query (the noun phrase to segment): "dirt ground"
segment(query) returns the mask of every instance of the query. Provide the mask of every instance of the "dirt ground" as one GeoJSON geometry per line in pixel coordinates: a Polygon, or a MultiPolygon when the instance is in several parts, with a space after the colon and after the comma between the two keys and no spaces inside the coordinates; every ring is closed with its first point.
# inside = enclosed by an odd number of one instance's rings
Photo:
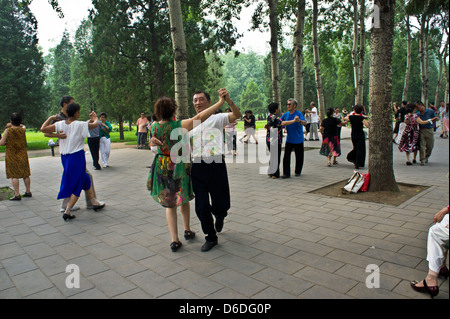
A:
{"type": "Polygon", "coordinates": [[[376,203],[389,205],[398,206],[416,195],[429,187],[426,186],[398,183],[400,192],[368,192],[348,193],[343,189],[349,179],[347,179],[340,182],[312,191],[311,193],[325,195],[329,196],[376,203]]]}

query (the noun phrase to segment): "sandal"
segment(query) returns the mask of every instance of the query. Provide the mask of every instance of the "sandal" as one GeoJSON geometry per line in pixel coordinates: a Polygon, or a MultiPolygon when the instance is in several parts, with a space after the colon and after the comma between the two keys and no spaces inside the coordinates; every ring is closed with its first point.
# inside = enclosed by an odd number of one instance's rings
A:
{"type": "Polygon", "coordinates": [[[184,237],[186,240],[190,240],[194,238],[195,236],[195,232],[194,232],[190,230],[185,230],[184,233],[184,237]]]}
{"type": "Polygon", "coordinates": [[[333,165],[338,165],[338,161],[336,160],[334,160],[333,163],[333,165]]]}
{"type": "Polygon", "coordinates": [[[25,192],[23,196],[21,197],[32,197],[32,193],[30,192],[25,192]]]}
{"type": "Polygon", "coordinates": [[[172,242],[170,245],[172,252],[176,252],[182,245],[182,243],[180,242],[172,242]]]}
{"type": "Polygon", "coordinates": [[[330,167],[332,166],[330,162],[328,162],[327,166],[330,167]]]}
{"type": "Polygon", "coordinates": [[[21,200],[21,196],[19,195],[12,197],[8,200],[13,201],[20,201],[21,200]]]}
{"type": "Polygon", "coordinates": [[[439,294],[439,287],[437,286],[429,287],[427,284],[425,279],[424,278],[423,283],[424,287],[417,287],[416,285],[420,283],[416,281],[413,281],[410,283],[412,288],[417,292],[426,293],[430,294],[430,295],[432,299],[439,294]]]}

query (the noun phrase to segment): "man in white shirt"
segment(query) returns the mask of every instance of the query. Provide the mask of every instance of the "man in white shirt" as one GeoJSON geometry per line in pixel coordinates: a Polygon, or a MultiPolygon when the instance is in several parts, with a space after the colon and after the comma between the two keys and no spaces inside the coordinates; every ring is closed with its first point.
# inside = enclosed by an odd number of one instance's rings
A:
{"type": "MultiPolygon", "coordinates": [[[[202,246],[201,251],[206,252],[218,244],[218,239],[217,234],[222,231],[224,220],[230,207],[230,194],[227,171],[224,157],[223,130],[225,126],[241,117],[241,113],[228,94],[225,90],[225,99],[231,109],[231,113],[221,113],[213,115],[207,120],[193,129],[191,132],[193,143],[192,148],[193,162],[191,172],[193,186],[193,190],[195,195],[195,211],[201,223],[202,229],[206,237],[206,243],[202,246]],[[215,224],[213,218],[213,214],[215,218],[215,224]]],[[[211,106],[211,100],[209,94],[203,91],[196,91],[193,97],[193,104],[197,114],[211,106]]]]}
{"type": "Polygon", "coordinates": [[[311,141],[313,140],[317,141],[319,140],[318,129],[320,121],[320,117],[319,117],[317,108],[316,107],[314,102],[311,102],[310,107],[311,105],[311,112],[310,110],[311,115],[310,136],[309,140],[311,141]],[[315,139],[314,137],[315,135],[315,139]]]}

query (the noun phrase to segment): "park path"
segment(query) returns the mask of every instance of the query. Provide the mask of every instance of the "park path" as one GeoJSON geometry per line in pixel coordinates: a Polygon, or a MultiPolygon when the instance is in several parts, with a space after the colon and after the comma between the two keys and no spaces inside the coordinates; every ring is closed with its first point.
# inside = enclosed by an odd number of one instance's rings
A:
{"type": "MultiPolygon", "coordinates": [[[[397,182],[425,185],[430,187],[399,206],[384,205],[318,195],[309,192],[350,177],[354,167],[342,157],[337,166],[328,168],[324,157],[319,155],[320,142],[306,142],[306,146],[317,147],[305,153],[305,163],[301,177],[273,180],[260,173],[261,163],[240,163],[240,158],[227,157],[232,205],[217,247],[206,253],[199,251],[204,239],[191,201],[192,229],[197,232],[197,238],[190,242],[183,240],[184,246],[175,254],[169,248],[170,239],[164,212],[149,195],[146,186],[147,175],[153,156],[151,152],[134,148],[112,149],[109,168],[93,172],[98,198],[107,203],[106,209],[96,213],[85,208],[83,195],[79,202],[81,208],[72,222],[64,222],[59,211],[60,202],[56,200],[62,169],[59,156],[30,157],[33,198],[16,202],[0,201],[0,298],[90,298],[263,299],[355,299],[420,299],[429,297],[415,292],[409,286],[410,279],[422,280],[427,271],[426,250],[427,232],[435,213],[449,202],[449,157],[448,140],[440,139],[438,130],[434,152],[427,166],[405,166],[405,157],[394,148],[394,165],[397,182]],[[66,266],[76,264],[80,270],[80,288],[66,288],[66,266]],[[371,289],[366,286],[366,279],[372,273],[365,270],[374,265],[380,270],[380,287],[371,289]]],[[[342,154],[347,154],[351,148],[348,129],[343,129],[342,154]]],[[[440,280],[441,292],[437,298],[449,299],[448,282],[440,280]]],[[[9,186],[2,163],[0,167],[0,186],[9,186]]],[[[249,153],[254,155],[257,150],[250,144],[249,153]]],[[[92,166],[91,157],[87,154],[88,167],[92,166]]],[[[179,228],[181,235],[182,225],[180,219],[179,228]]]]}

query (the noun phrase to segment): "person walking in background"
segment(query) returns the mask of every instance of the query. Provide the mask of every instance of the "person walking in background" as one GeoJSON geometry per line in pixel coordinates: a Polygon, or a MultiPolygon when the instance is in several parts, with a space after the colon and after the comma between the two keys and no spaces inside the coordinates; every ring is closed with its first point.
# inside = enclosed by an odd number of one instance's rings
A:
{"type": "Polygon", "coordinates": [[[363,129],[364,127],[368,128],[370,124],[366,121],[366,117],[363,115],[364,107],[360,105],[355,105],[354,110],[355,114],[349,115],[344,119],[347,123],[349,121],[351,124],[351,138],[353,146],[353,150],[347,155],[347,160],[355,164],[355,169],[363,168],[365,166],[366,150],[365,134],[363,129]]]}
{"type": "Polygon", "coordinates": [[[177,207],[180,207],[183,222],[185,239],[188,240],[195,238],[195,234],[190,227],[190,206],[189,202],[194,198],[191,174],[189,136],[180,136],[180,132],[176,133],[177,139],[170,138],[179,128],[190,131],[194,128],[194,121],[199,121],[203,122],[216,112],[224,104],[224,97],[220,96],[220,101],[213,106],[199,113],[192,118],[178,121],[173,120],[177,107],[175,100],[167,97],[159,98],[155,105],[155,113],[160,121],[152,123],[151,132],[152,134],[151,145],[158,145],[157,150],[149,175],[147,183],[147,187],[155,201],[166,208],[166,217],[171,237],[171,251],[176,252],[182,245],[178,235],[177,212],[177,207]],[[181,144],[181,150],[187,154],[179,154],[180,147],[173,147],[181,144]],[[156,138],[157,143],[154,142],[156,138]]]}
{"type": "Polygon", "coordinates": [[[291,125],[285,126],[287,131],[287,136],[285,146],[285,150],[283,160],[283,174],[282,178],[290,178],[291,174],[291,166],[290,168],[292,150],[295,152],[295,176],[300,176],[302,171],[304,160],[304,142],[303,125],[307,125],[303,115],[300,111],[296,110],[298,104],[295,99],[289,99],[287,102],[287,108],[288,112],[284,113],[280,120],[285,121],[289,121],[293,120],[297,117],[299,118],[299,122],[291,125]]]}
{"type": "Polygon", "coordinates": [[[110,155],[111,147],[110,132],[112,131],[112,127],[111,125],[107,120],[107,113],[103,112],[101,113],[100,114],[99,133],[100,139],[100,150],[101,160],[104,167],[109,167],[108,163],[110,155]]]}
{"type": "Polygon", "coordinates": [[[307,137],[310,132],[311,120],[311,113],[309,109],[305,109],[304,113],[304,117],[306,122],[305,129],[304,139],[306,140],[307,137]]]}
{"type": "Polygon", "coordinates": [[[138,129],[137,134],[138,132],[138,144],[137,148],[140,149],[141,149],[145,146],[147,137],[147,125],[149,122],[143,111],[140,115],[140,118],[138,119],[136,124],[138,129]]]}
{"type": "Polygon", "coordinates": [[[5,163],[7,179],[12,179],[12,183],[14,190],[14,197],[10,198],[10,200],[21,200],[21,196],[19,190],[19,179],[23,179],[26,189],[26,191],[22,197],[33,197],[30,188],[31,181],[30,180],[30,169],[27,150],[26,129],[22,122],[22,116],[18,113],[12,113],[10,120],[10,125],[8,125],[0,139],[0,146],[6,146],[5,163]]]}
{"type": "Polygon", "coordinates": [[[416,101],[416,107],[418,111],[418,116],[421,121],[418,120],[419,126],[419,154],[421,166],[424,166],[428,161],[434,147],[434,123],[439,119],[433,110],[425,107],[421,101],[416,101]]]}
{"type": "Polygon", "coordinates": [[[251,136],[254,139],[256,144],[258,144],[258,140],[255,136],[256,124],[256,120],[254,115],[253,115],[251,110],[249,110],[245,112],[244,123],[244,128],[246,137],[247,135],[247,140],[243,142],[246,144],[250,143],[249,142],[251,136]]]}
{"type": "MultiPolygon", "coordinates": [[[[236,119],[236,121],[232,122],[225,126],[225,139],[227,147],[228,153],[227,151],[226,155],[230,155],[233,151],[233,156],[237,156],[237,144],[236,142],[237,138],[237,134],[236,125],[238,124],[236,119]]],[[[225,111],[226,113],[230,113],[232,112],[231,108],[227,108],[225,111]]]]}
{"type": "Polygon", "coordinates": [[[341,155],[340,143],[338,133],[338,127],[346,123],[340,119],[333,116],[334,112],[334,108],[328,108],[327,111],[327,118],[323,120],[321,124],[320,131],[323,135],[322,140],[322,145],[319,153],[327,157],[328,161],[327,166],[331,168],[331,159],[333,156],[333,165],[337,165],[338,163],[336,158],[341,155]]]}
{"type": "Polygon", "coordinates": [[[310,136],[309,140],[312,141],[314,140],[317,141],[319,140],[318,130],[320,122],[320,119],[319,114],[314,102],[311,102],[311,112],[310,110],[311,115],[311,119],[310,136]]]}
{"type": "Polygon", "coordinates": [[[337,132],[339,143],[341,140],[341,136],[342,126],[343,126],[347,123],[343,122],[343,120],[344,117],[340,112],[339,106],[334,109],[333,117],[339,120],[344,123],[342,124],[344,125],[338,125],[337,128],[337,132]]]}
{"type": "Polygon", "coordinates": [[[414,113],[415,106],[413,103],[409,103],[406,108],[407,112],[404,118],[404,122],[406,126],[404,130],[399,143],[398,148],[400,152],[405,152],[407,161],[405,165],[413,165],[410,159],[410,154],[412,153],[416,154],[418,150],[419,133],[418,124],[418,115],[414,113]]]}
{"type": "MultiPolygon", "coordinates": [[[[93,162],[94,169],[97,170],[101,170],[101,167],[99,163],[100,138],[99,133],[99,126],[89,130],[89,135],[88,140],[87,138],[89,148],[93,162]]],[[[92,123],[92,119],[87,121],[92,123]]]]}
{"type": "Polygon", "coordinates": [[[60,145],[61,161],[64,168],[60,188],[57,199],[64,199],[69,198],[66,208],[63,214],[64,221],[73,219],[76,216],[71,214],[71,210],[75,205],[79,198],[82,190],[84,190],[87,198],[92,205],[92,208],[96,211],[103,208],[106,204],[98,202],[95,196],[91,183],[91,179],[86,170],[86,161],[84,149],[84,141],[89,135],[89,130],[98,126],[98,120],[95,112],[90,112],[90,116],[92,123],[82,121],[78,121],[80,114],[80,104],[72,103],[67,106],[66,112],[68,116],[68,120],[60,121],[50,125],[50,123],[56,120],[58,116],[50,116],[42,125],[40,130],[44,133],[50,133],[56,131],[65,133],[67,137],[60,140],[60,145]]]}
{"type": "Polygon", "coordinates": [[[442,138],[446,139],[448,138],[449,126],[449,103],[447,103],[445,107],[445,108],[441,114],[442,122],[442,138]]]}

